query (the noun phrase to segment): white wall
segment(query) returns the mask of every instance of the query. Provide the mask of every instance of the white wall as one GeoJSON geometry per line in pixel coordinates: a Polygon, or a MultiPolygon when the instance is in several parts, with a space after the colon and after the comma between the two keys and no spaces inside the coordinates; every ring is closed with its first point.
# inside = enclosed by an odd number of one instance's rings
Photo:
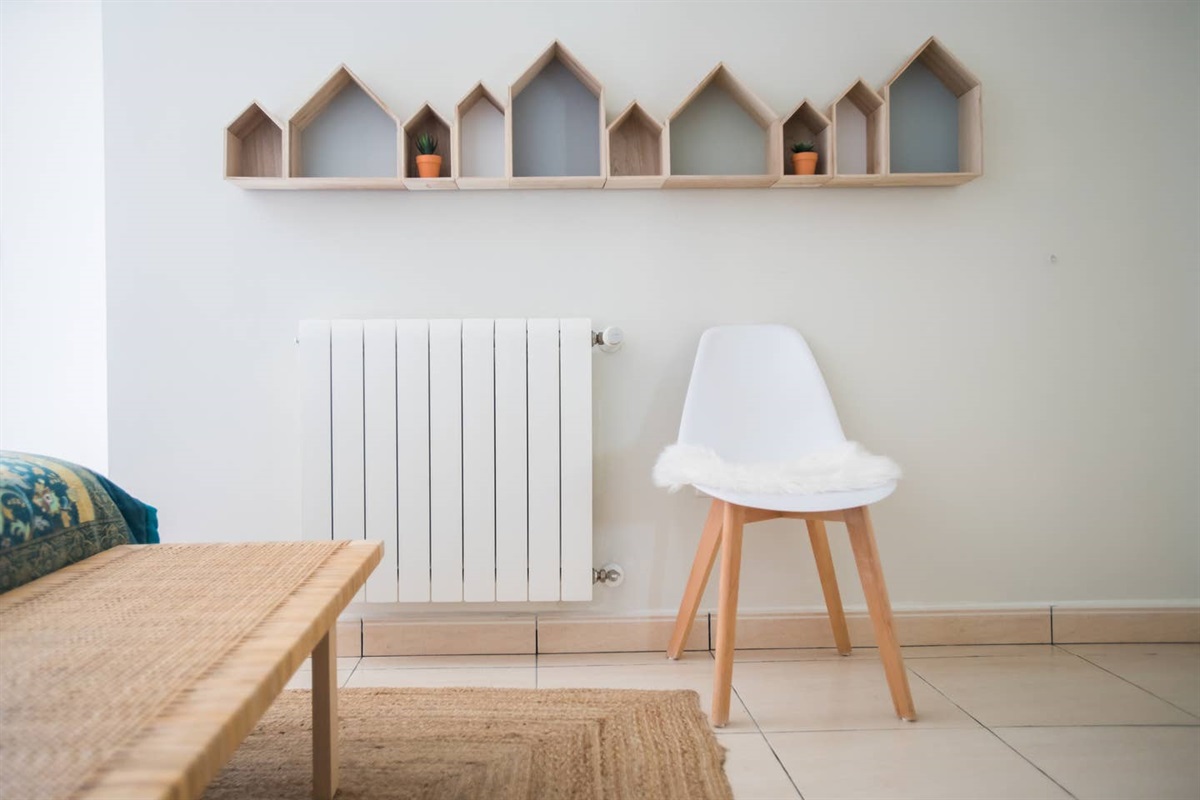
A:
{"type": "Polygon", "coordinates": [[[100,2],[36,2],[5,0],[0,3],[0,448],[52,454],[103,471],[108,467],[106,363],[103,104],[100,2]]]}
{"type": "MultiPolygon", "coordinates": [[[[622,588],[602,591],[592,608],[621,613],[670,609],[678,602],[704,513],[701,500],[652,489],[648,473],[658,449],[673,438],[697,337],[713,323],[758,320],[792,323],[806,334],[824,368],[848,433],[902,463],[908,475],[897,495],[877,507],[876,524],[893,598],[899,606],[1200,598],[1200,476],[1199,139],[1197,6],[1135,3],[624,4],[112,3],[104,11],[109,243],[110,429],[114,476],[158,507],[167,540],[289,537],[298,533],[300,469],[295,332],[300,318],[579,315],[624,327],[629,341],[620,354],[596,356],[596,563],[620,561],[629,573],[622,588]],[[244,191],[221,181],[222,128],[254,97],[286,119],[343,59],[404,119],[428,99],[445,114],[481,77],[498,93],[556,36],[606,84],[610,116],[635,97],[662,118],[720,58],[780,113],[807,96],[824,105],[860,74],[877,86],[934,32],[984,80],[987,176],[957,189],[679,192],[273,193],[244,191]]],[[[744,555],[743,608],[760,610],[821,603],[805,539],[793,525],[753,527],[744,555]]],[[[844,536],[833,536],[848,602],[859,600],[844,536]]]]}

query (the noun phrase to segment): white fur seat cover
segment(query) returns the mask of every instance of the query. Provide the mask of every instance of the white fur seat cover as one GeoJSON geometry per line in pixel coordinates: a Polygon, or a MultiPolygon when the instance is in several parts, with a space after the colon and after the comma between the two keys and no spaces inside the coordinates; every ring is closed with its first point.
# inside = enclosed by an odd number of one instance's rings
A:
{"type": "Polygon", "coordinates": [[[711,449],[703,446],[678,443],[667,446],[660,455],[653,470],[653,479],[656,485],[676,491],[685,485],[699,485],[733,492],[759,494],[813,494],[827,492],[861,490],[879,487],[901,478],[901,469],[890,458],[870,454],[858,443],[846,442],[834,448],[789,461],[752,464],[727,462],[711,449]]]}

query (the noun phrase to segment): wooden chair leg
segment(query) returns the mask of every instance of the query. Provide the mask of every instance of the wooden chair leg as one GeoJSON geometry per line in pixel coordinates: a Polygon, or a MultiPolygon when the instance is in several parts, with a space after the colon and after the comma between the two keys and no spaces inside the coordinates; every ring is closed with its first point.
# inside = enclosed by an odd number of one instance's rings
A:
{"type": "Polygon", "coordinates": [[[672,636],[667,649],[667,658],[676,659],[681,657],[715,561],[717,551],[720,545],[724,502],[713,499],[680,606],[672,636]]]}
{"type": "Polygon", "coordinates": [[[711,716],[712,725],[722,727],[727,724],[729,716],[736,630],[738,595],[744,513],[744,508],[725,502],[721,538],[722,556],[715,656],[714,689],[711,716]]]}
{"type": "Polygon", "coordinates": [[[836,646],[840,655],[849,655],[851,651],[851,643],[827,536],[824,521],[809,518],[806,523],[836,646]]]}
{"type": "Polygon", "coordinates": [[[898,641],[895,635],[891,608],[869,512],[865,506],[845,511],[844,515],[874,630],[879,652],[897,715],[904,720],[915,721],[917,717],[898,641]]]}

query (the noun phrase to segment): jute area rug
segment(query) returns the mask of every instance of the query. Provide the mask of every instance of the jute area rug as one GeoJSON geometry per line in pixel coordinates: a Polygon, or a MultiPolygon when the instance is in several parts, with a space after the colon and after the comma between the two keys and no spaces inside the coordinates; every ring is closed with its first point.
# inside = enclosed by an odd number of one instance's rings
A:
{"type": "MultiPolygon", "coordinates": [[[[723,770],[724,752],[708,725],[693,691],[455,689],[344,689],[339,692],[341,755],[339,800],[376,800],[398,798],[417,800],[602,800],[731,800],[732,792],[723,770]]],[[[307,800],[311,795],[311,711],[309,691],[285,690],[206,792],[205,800],[307,800]]]]}

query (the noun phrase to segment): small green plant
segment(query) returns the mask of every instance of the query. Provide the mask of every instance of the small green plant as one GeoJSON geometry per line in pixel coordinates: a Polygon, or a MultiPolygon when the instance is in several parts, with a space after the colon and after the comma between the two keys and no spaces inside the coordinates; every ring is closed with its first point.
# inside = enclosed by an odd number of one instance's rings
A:
{"type": "Polygon", "coordinates": [[[815,151],[815,145],[813,142],[805,141],[792,144],[792,153],[798,153],[811,152],[815,151]]]}
{"type": "Polygon", "coordinates": [[[426,132],[419,135],[416,140],[416,147],[419,154],[424,155],[435,155],[438,144],[438,140],[436,136],[426,132]]]}

